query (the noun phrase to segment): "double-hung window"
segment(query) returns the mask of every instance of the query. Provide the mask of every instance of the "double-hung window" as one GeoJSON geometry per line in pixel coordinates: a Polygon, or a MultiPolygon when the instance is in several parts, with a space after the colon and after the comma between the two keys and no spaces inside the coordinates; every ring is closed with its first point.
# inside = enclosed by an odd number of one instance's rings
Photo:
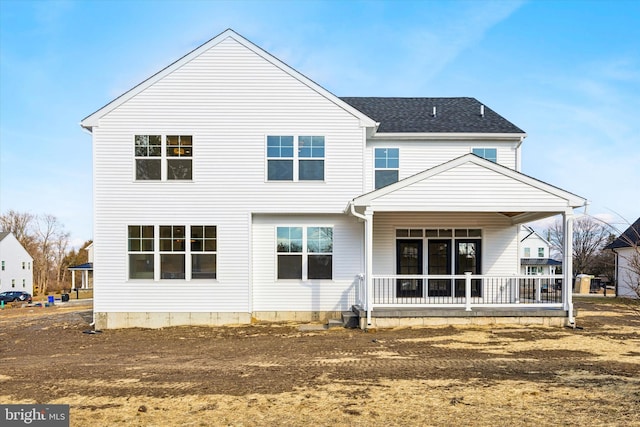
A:
{"type": "Polygon", "coordinates": [[[399,178],[399,148],[375,148],[375,190],[397,182],[399,178]]]}
{"type": "Polygon", "coordinates": [[[167,180],[192,180],[192,136],[166,136],[167,171],[167,180]]]}
{"type": "Polygon", "coordinates": [[[154,226],[150,225],[134,225],[128,227],[128,242],[129,264],[129,279],[154,279],[154,226]]]}
{"type": "Polygon", "coordinates": [[[160,135],[135,135],[135,154],[136,176],[136,180],[160,180],[162,175],[162,162],[161,158],[162,154],[162,139],[160,135]]]}
{"type": "Polygon", "coordinates": [[[139,181],[148,180],[191,180],[193,173],[192,161],[193,153],[193,146],[192,135],[135,135],[134,142],[135,172],[135,179],[139,181]]]}
{"type": "Polygon", "coordinates": [[[497,149],[495,148],[472,148],[472,153],[492,162],[497,163],[497,149]]]}
{"type": "Polygon", "coordinates": [[[267,181],[324,181],[324,176],[325,141],[324,136],[281,136],[269,135],[267,138],[267,181]]]}
{"type": "Polygon", "coordinates": [[[302,280],[325,279],[332,279],[333,233],[333,227],[277,227],[277,279],[297,279],[302,280]]]}
{"type": "Polygon", "coordinates": [[[216,226],[191,226],[191,263],[192,279],[216,279],[217,238],[217,233],[216,226]]]}
{"type": "Polygon", "coordinates": [[[544,258],[545,254],[545,251],[543,247],[539,247],[538,250],[538,257],[540,258],[544,258]]]}
{"type": "Polygon", "coordinates": [[[529,247],[525,247],[524,250],[524,257],[526,258],[530,258],[531,256],[531,249],[529,247]]]}
{"type": "Polygon", "coordinates": [[[185,226],[163,225],[159,227],[160,270],[160,279],[185,279],[185,237],[185,226]]]}

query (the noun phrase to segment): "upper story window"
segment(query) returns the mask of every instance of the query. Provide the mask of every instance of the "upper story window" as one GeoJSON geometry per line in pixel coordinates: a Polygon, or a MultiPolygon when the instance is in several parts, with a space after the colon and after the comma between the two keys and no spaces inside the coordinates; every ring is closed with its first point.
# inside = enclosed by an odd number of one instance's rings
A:
{"type": "Polygon", "coordinates": [[[193,145],[192,136],[186,135],[136,135],[134,146],[136,180],[192,180],[192,155],[193,145]]]}
{"type": "Polygon", "coordinates": [[[324,181],[324,176],[325,141],[324,136],[275,136],[269,135],[267,138],[267,181],[324,181]]]}
{"type": "Polygon", "coordinates": [[[399,148],[375,148],[375,190],[397,182],[399,178],[399,148]]]}
{"type": "Polygon", "coordinates": [[[22,262],[22,269],[25,270],[26,264],[25,262],[22,262]]]}
{"type": "Polygon", "coordinates": [[[524,257],[526,258],[530,258],[531,256],[531,251],[529,247],[525,247],[524,250],[524,257]]]}
{"type": "Polygon", "coordinates": [[[539,247],[541,248],[538,248],[538,257],[540,258],[544,258],[545,254],[545,251],[543,247],[539,247]]]}
{"type": "Polygon", "coordinates": [[[472,148],[472,153],[492,162],[497,163],[497,149],[493,148],[472,148]]]}
{"type": "Polygon", "coordinates": [[[192,136],[177,136],[166,136],[166,143],[167,165],[167,180],[192,180],[192,136]]]}
{"type": "Polygon", "coordinates": [[[1,270],[4,271],[5,269],[5,261],[1,261],[1,270]]]}

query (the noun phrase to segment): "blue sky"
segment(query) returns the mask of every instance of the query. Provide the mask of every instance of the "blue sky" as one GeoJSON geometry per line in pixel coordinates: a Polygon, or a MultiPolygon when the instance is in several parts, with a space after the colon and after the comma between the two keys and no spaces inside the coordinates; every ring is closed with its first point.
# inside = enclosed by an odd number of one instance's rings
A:
{"type": "Polygon", "coordinates": [[[143,80],[229,27],[339,96],[470,96],[478,99],[526,131],[529,135],[523,146],[522,172],[591,200],[589,212],[620,222],[619,216],[633,223],[640,213],[640,1],[552,1],[266,1],[32,1],[0,0],[0,211],[14,210],[55,214],[71,233],[75,244],[92,237],[91,137],[79,127],[80,120],[143,80]]]}

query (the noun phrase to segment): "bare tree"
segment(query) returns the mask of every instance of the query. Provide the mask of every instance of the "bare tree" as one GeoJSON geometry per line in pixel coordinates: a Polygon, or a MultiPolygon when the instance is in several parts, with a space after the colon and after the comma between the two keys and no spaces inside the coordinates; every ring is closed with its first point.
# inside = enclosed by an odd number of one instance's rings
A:
{"type": "Polygon", "coordinates": [[[66,277],[67,257],[70,241],[70,235],[56,217],[50,214],[36,215],[29,213],[10,210],[0,216],[0,226],[2,230],[11,232],[34,259],[33,267],[35,292],[46,293],[51,283],[55,283],[57,289],[63,288],[66,277]]]}
{"type": "MultiPolygon", "coordinates": [[[[588,216],[584,216],[574,220],[573,231],[573,252],[572,256],[573,262],[573,275],[585,273],[590,273],[589,268],[597,262],[598,255],[610,238],[611,234],[608,227],[599,220],[588,216]]],[[[564,228],[562,222],[558,219],[547,231],[548,239],[553,249],[558,253],[563,254],[564,245],[563,244],[564,228]]]]}
{"type": "Polygon", "coordinates": [[[67,259],[68,248],[70,239],[70,233],[60,230],[54,235],[53,248],[53,255],[56,272],[56,285],[57,289],[63,289],[65,286],[65,281],[68,264],[67,259]]]}
{"type": "Polygon", "coordinates": [[[69,243],[69,234],[63,231],[63,227],[56,217],[50,214],[44,214],[38,216],[34,227],[38,245],[37,261],[35,271],[40,292],[44,294],[47,292],[49,285],[53,279],[58,285],[60,272],[63,267],[61,264],[64,259],[64,255],[60,255],[61,252],[65,253],[69,243]]]}
{"type": "Polygon", "coordinates": [[[18,212],[13,210],[9,210],[4,214],[0,215],[0,231],[6,231],[12,233],[21,244],[30,254],[34,251],[35,237],[32,232],[32,228],[36,217],[32,214],[27,212],[18,212]]]}

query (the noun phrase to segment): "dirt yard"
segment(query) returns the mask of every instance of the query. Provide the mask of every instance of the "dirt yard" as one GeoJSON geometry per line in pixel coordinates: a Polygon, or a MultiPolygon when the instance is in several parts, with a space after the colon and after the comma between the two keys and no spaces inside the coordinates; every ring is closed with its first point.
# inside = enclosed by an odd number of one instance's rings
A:
{"type": "Polygon", "coordinates": [[[111,330],[89,335],[91,312],[88,307],[8,308],[0,313],[0,403],[33,403],[70,404],[71,426],[270,426],[274,425],[353,426],[488,426],[640,426],[640,315],[621,305],[593,301],[577,303],[579,328],[499,327],[411,328],[371,331],[341,329],[301,332],[295,324],[270,324],[236,327],[180,327],[157,330],[111,330]]]}

